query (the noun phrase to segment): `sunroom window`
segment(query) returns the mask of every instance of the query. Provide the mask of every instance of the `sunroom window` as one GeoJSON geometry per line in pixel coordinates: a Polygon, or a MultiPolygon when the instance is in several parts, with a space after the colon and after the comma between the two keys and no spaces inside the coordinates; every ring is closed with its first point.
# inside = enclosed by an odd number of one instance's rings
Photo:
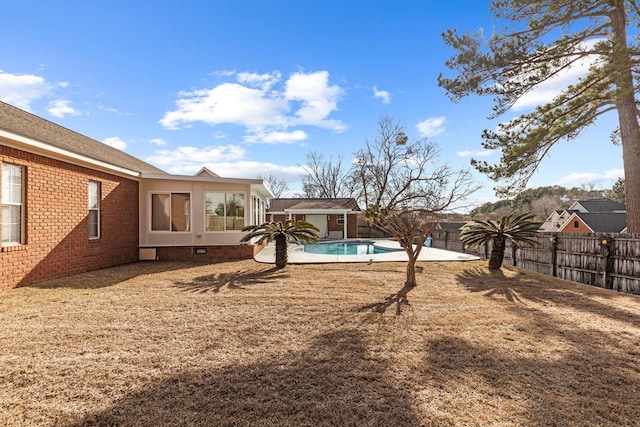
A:
{"type": "Polygon", "coordinates": [[[154,193],[151,197],[151,227],[152,231],[170,231],[181,232],[190,231],[190,193],[154,193]]]}
{"type": "Polygon", "coordinates": [[[244,227],[245,203],[245,199],[244,194],[232,193],[205,192],[205,227],[206,231],[239,231],[244,227]]]}

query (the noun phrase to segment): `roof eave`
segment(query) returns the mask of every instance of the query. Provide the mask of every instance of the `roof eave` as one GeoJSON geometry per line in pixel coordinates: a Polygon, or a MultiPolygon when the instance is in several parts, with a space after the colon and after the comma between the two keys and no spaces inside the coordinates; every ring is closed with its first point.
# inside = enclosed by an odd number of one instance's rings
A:
{"type": "Polygon", "coordinates": [[[0,129],[0,144],[17,149],[43,155],[47,157],[71,163],[78,165],[106,171],[112,173],[129,177],[139,178],[141,174],[140,172],[119,166],[66,150],[55,146],[4,130],[0,129]]]}

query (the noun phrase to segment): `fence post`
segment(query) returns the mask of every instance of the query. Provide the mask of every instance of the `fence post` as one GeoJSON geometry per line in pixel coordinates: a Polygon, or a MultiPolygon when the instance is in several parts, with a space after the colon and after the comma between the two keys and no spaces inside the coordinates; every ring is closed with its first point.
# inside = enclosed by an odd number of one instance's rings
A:
{"type": "Polygon", "coordinates": [[[551,245],[551,258],[552,272],[552,276],[555,277],[557,276],[557,268],[556,264],[557,258],[557,235],[553,235],[550,237],[551,245]]]}
{"type": "Polygon", "coordinates": [[[444,249],[447,250],[448,250],[448,237],[449,233],[448,230],[445,230],[444,234],[445,236],[445,245],[444,249]]]}
{"type": "Polygon", "coordinates": [[[603,287],[607,289],[613,289],[611,277],[610,278],[611,270],[611,265],[612,265],[610,257],[611,257],[611,239],[605,236],[600,239],[600,251],[603,258],[603,287]]]}

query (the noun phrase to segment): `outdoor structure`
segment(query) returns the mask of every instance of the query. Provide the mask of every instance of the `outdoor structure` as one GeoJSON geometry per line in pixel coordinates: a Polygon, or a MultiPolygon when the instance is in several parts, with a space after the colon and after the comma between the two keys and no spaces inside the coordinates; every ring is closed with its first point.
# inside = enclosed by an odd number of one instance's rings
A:
{"type": "Polygon", "coordinates": [[[315,225],[320,229],[319,236],[324,239],[329,238],[333,239],[358,238],[358,217],[361,212],[356,200],[352,198],[333,198],[329,199],[303,198],[280,198],[271,200],[267,213],[267,219],[271,222],[284,221],[289,219],[298,220],[304,220],[315,225]]]}
{"type": "Polygon", "coordinates": [[[241,225],[264,222],[266,200],[273,196],[262,180],[222,178],[205,169],[194,176],[169,175],[160,169],[114,148],[0,101],[0,199],[1,203],[0,288],[17,287],[78,273],[135,261],[139,259],[193,259],[219,260],[252,257],[259,248],[240,244],[241,225]]]}
{"type": "Polygon", "coordinates": [[[626,210],[625,205],[606,198],[595,199],[576,201],[567,210],[557,210],[551,213],[544,223],[540,227],[539,231],[543,232],[566,233],[585,233],[608,232],[618,233],[626,231],[626,210]]]}

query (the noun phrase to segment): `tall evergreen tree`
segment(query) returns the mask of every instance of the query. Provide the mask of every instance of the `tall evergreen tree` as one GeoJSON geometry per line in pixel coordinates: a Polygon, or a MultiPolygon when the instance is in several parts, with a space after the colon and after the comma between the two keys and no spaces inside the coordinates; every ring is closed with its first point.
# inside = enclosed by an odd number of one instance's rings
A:
{"type": "Polygon", "coordinates": [[[495,100],[494,112],[489,118],[496,118],[507,111],[520,99],[538,85],[549,80],[570,67],[589,61],[591,65],[587,73],[576,84],[568,86],[551,101],[500,125],[497,130],[484,130],[484,148],[503,150],[499,164],[473,160],[473,165],[496,181],[504,180],[507,185],[497,190],[507,193],[522,189],[551,147],[561,140],[573,139],[602,115],[615,109],[618,117],[618,134],[622,147],[626,188],[627,220],[630,233],[640,232],[640,129],[634,92],[640,71],[640,46],[627,36],[627,28],[638,24],[640,10],[635,0],[576,1],[572,0],[492,0],[491,11],[497,28],[488,38],[481,33],[460,35],[456,30],[448,30],[443,36],[446,43],[458,52],[445,64],[458,73],[453,79],[439,75],[439,83],[454,101],[471,94],[493,95],[495,100]]]}

